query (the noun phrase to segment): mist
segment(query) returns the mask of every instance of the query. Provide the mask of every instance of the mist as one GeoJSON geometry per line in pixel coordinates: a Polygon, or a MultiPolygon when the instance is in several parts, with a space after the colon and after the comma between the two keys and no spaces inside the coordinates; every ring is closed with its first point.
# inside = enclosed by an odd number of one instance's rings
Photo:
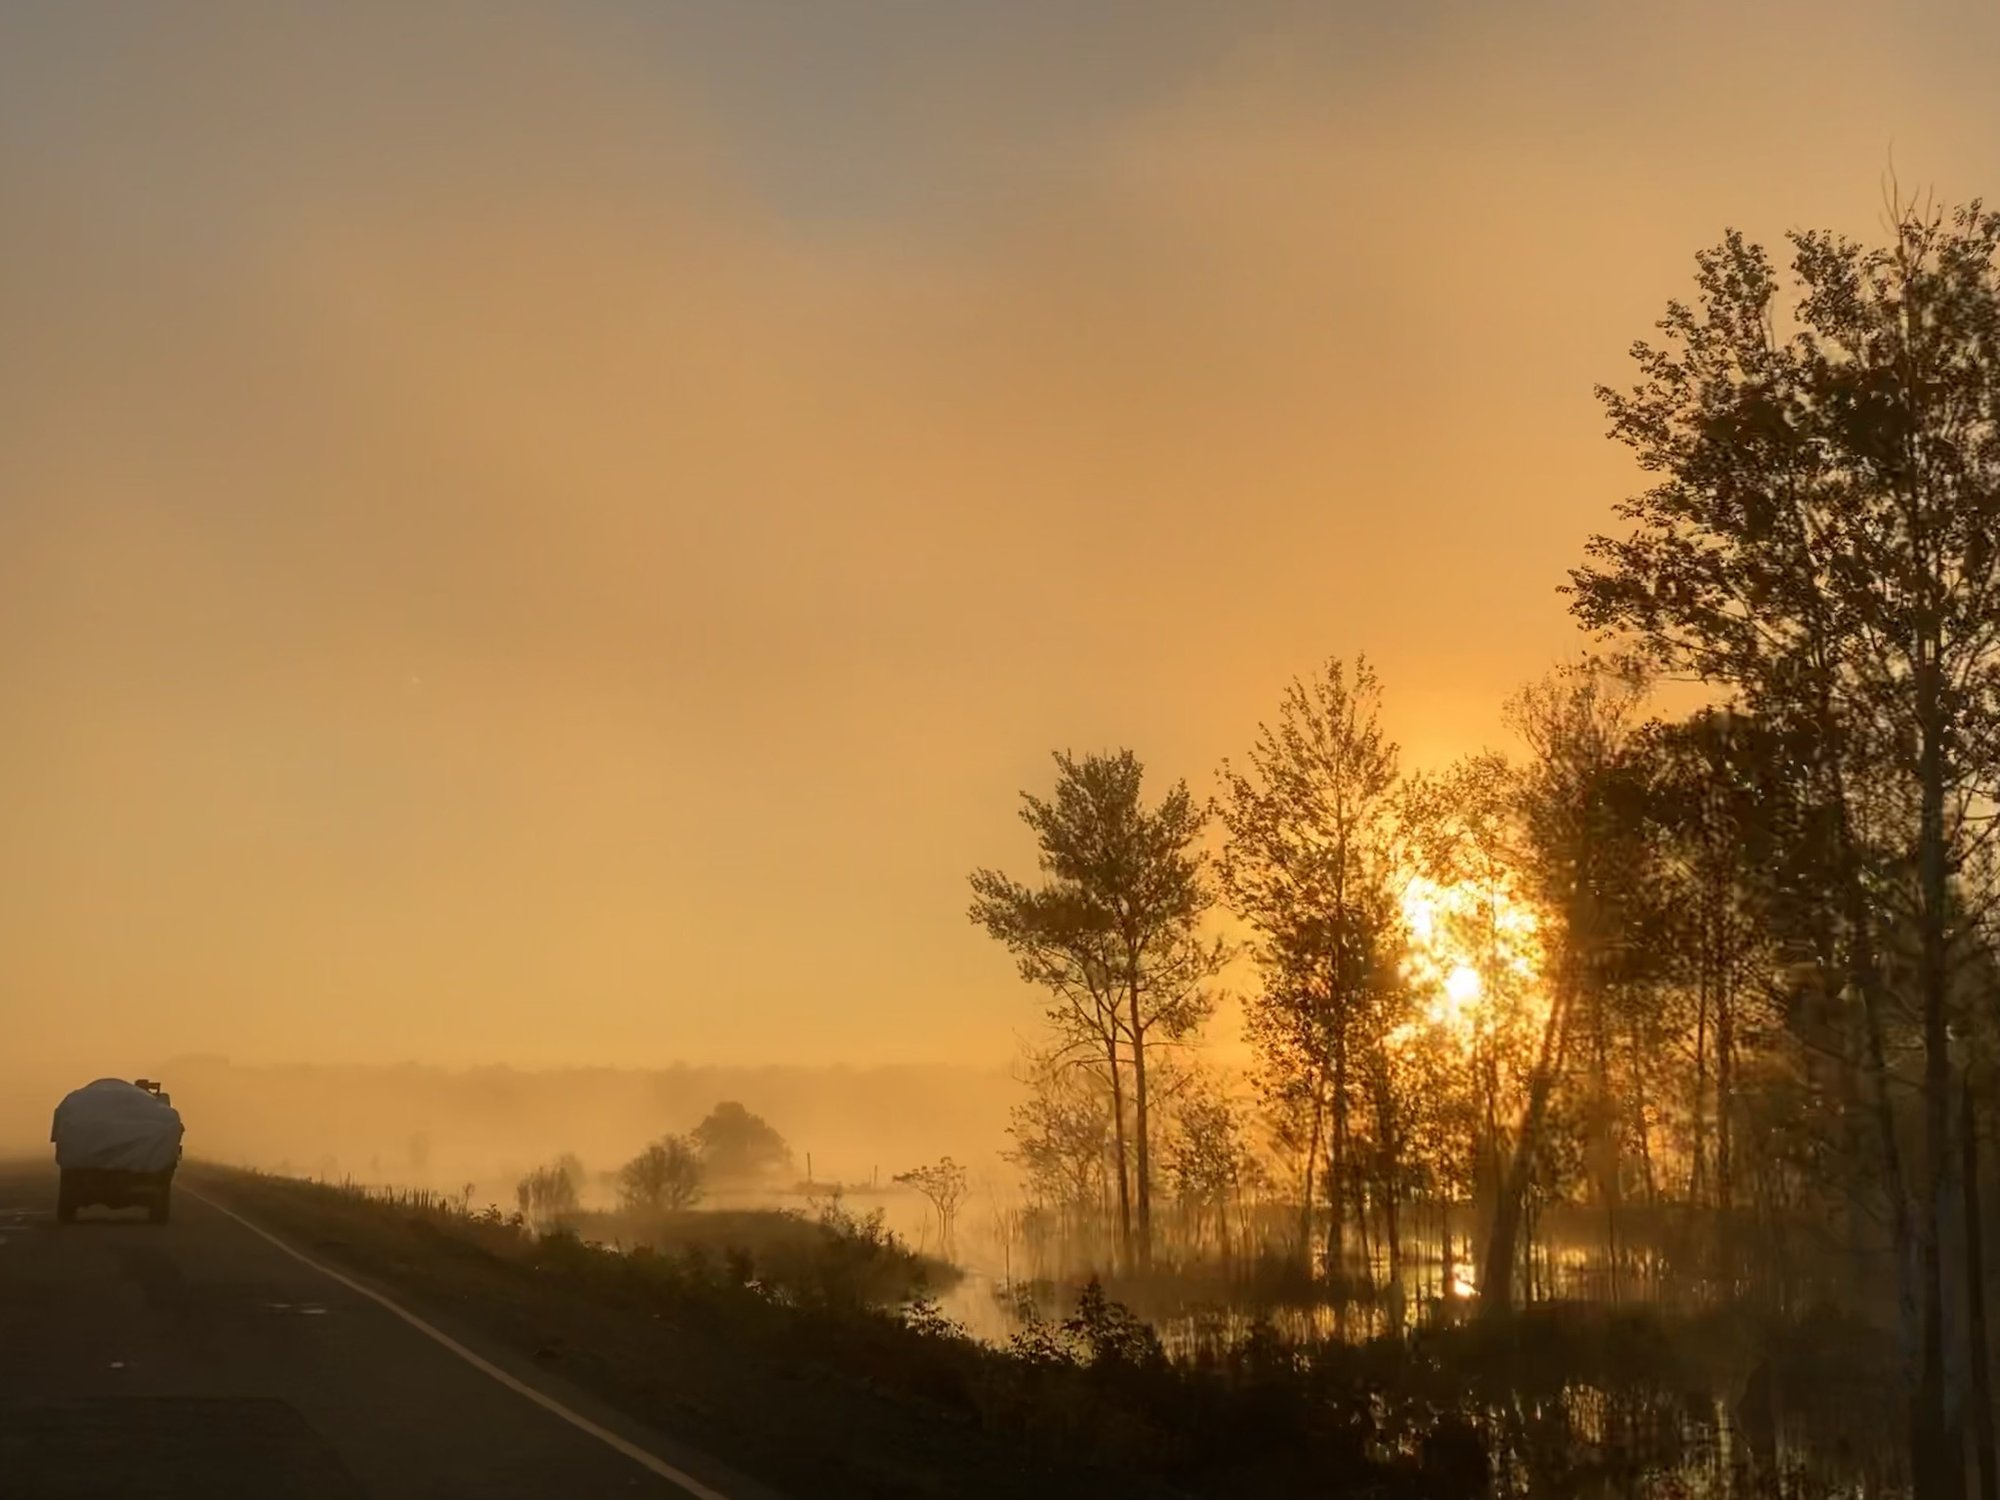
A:
{"type": "Polygon", "coordinates": [[[1323,641],[1364,646],[1403,687],[1406,744],[1434,764],[1493,737],[1503,691],[1571,647],[1561,602],[1515,581],[1557,577],[1602,498],[1627,482],[1588,395],[1717,222],[1868,224],[1883,168],[1970,182],[1993,167],[1980,94],[1950,86],[1977,51],[1850,9],[1761,10],[1740,55],[1798,58],[1778,79],[1700,75],[1746,94],[1727,124],[1657,118],[1695,86],[1701,15],[1602,17],[1547,4],[1494,26],[1458,6],[1334,18],[1313,7],[1165,7],[1080,13],[1044,6],[921,20],[866,6],[838,25],[783,6],[716,15],[605,4],[564,9],[202,6],[169,20],[110,6],[19,7],[0,21],[0,493],[0,964],[20,1055],[91,1071],[204,1050],[252,1062],[1006,1064],[1034,1011],[962,918],[964,867],[1026,850],[1010,802],[1058,746],[1141,742],[1155,766],[1199,782],[1323,641]],[[1864,56],[1877,85],[1859,100],[1836,79],[1864,56]]]}
{"type": "Polygon", "coordinates": [[[1946,1500],[1998,1483],[1986,1310],[2000,892],[1982,812],[2000,801],[2000,511],[2000,223],[1970,205],[2000,180],[1990,4],[1186,1],[287,4],[208,0],[167,10],[86,1],[0,7],[0,1284],[10,1362],[0,1421],[117,1395],[281,1396],[329,1460],[437,1493],[622,1493],[658,1433],[694,1455],[697,1493],[905,1496],[1131,1495],[1560,1493],[1614,1472],[1720,1494],[1754,1482],[1946,1500]],[[144,1141],[51,1140],[56,1102],[106,1077],[165,1087],[108,1090],[144,1141]],[[421,1366],[404,1298],[452,1311],[436,1390],[385,1396],[421,1366]],[[1964,398],[1919,444],[1876,442],[1880,382],[1919,427],[1938,388],[1964,398]],[[532,1382],[547,1375],[632,1425],[619,1447],[532,1382]],[[1920,450],[1966,466],[1921,494],[1882,454],[1920,450]],[[229,1342],[278,1312],[337,1330],[229,1342]],[[1765,333],[1820,328],[1824,360],[1765,333]]]}
{"type": "MultiPolygon", "coordinates": [[[[880,1180],[946,1152],[996,1178],[1005,1170],[996,1153],[1017,1085],[1007,1068],[917,1066],[873,1068],[723,1067],[517,1069],[508,1067],[450,1070],[415,1064],[386,1067],[312,1065],[242,1066],[217,1056],[167,1058],[132,1074],[161,1080],[196,1122],[203,1158],[258,1169],[456,1192],[471,1184],[480,1200],[511,1203],[518,1178],[559,1152],[573,1152],[596,1174],[610,1173],[663,1133],[686,1133],[720,1101],[737,1101],[771,1122],[793,1149],[797,1178],[829,1186],[880,1180]]],[[[50,1103],[87,1078],[51,1073],[14,1081],[0,1151],[21,1158],[46,1151],[50,1103]]]]}

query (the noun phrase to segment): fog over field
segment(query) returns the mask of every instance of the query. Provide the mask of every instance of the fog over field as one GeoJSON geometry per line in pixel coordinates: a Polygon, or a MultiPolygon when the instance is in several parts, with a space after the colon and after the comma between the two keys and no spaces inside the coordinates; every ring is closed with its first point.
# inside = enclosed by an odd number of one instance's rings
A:
{"type": "MultiPolygon", "coordinates": [[[[466,1320],[692,1450],[775,1467],[789,1494],[901,1499],[1612,1495],[1604,1474],[1667,1476],[1682,1494],[2000,1498],[2000,1250],[2000,151],[1994,0],[949,0],[352,0],[0,1],[0,1158],[0,1302],[0,1345],[38,1319],[50,1367],[126,1368],[69,1354],[70,1319],[147,1304],[161,1390],[193,1391],[181,1322],[223,1316],[215,1263],[266,1280],[220,1203],[466,1320]],[[155,1237],[85,1240],[85,1220],[138,1206],[155,1237]],[[31,1245],[70,1307],[13,1274],[31,1245]]],[[[320,1415],[370,1415],[390,1343],[320,1415]]]]}
{"type": "Polygon", "coordinates": [[[259,1060],[553,1064],[1006,1062],[1037,1014],[1006,961],[964,919],[966,870],[1028,859],[1014,794],[1047,783],[1049,750],[1135,746],[1158,781],[1187,775],[1201,793],[1294,674],[1365,649],[1394,686],[1398,738],[1426,766],[1497,739],[1503,695],[1577,644],[1554,585],[1633,473],[1590,398],[1724,222],[1772,239],[1799,221],[1870,231],[1884,165],[1971,190],[1991,177],[1990,15],[1914,28],[1866,4],[1663,10],[1293,5],[653,6],[606,0],[571,6],[11,6],[0,33],[0,961],[10,1048],[88,1071],[200,1050],[259,1060]]]}
{"type": "MultiPolygon", "coordinates": [[[[187,1119],[189,1153],[226,1163],[340,1179],[458,1191],[470,1183],[482,1197],[511,1205],[516,1179],[558,1152],[573,1152],[592,1174],[614,1171],[651,1139],[690,1130],[718,1101],[737,1101],[772,1123],[793,1147],[797,1179],[805,1178],[808,1152],[815,1181],[855,1186],[947,1153],[993,1179],[1004,1174],[997,1152],[1018,1087],[1007,1068],[931,1067],[604,1068],[451,1070],[414,1063],[393,1067],[234,1064],[218,1056],[192,1055],[161,1060],[149,1075],[163,1080],[187,1119]]],[[[0,1115],[0,1152],[35,1156],[47,1151],[48,1109],[63,1091],[85,1080],[53,1077],[15,1081],[0,1115]]]]}

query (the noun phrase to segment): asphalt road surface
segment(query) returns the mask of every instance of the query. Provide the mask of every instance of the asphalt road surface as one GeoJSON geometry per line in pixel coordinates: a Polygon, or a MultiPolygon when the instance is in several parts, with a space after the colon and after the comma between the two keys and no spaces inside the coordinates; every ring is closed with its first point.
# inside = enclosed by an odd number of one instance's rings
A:
{"type": "Polygon", "coordinates": [[[89,1209],[70,1227],[55,1224],[53,1168],[0,1165],[0,1496],[7,1500],[166,1497],[200,1500],[588,1500],[592,1497],[771,1500],[766,1493],[622,1421],[455,1329],[425,1331],[366,1293],[298,1259],[178,1185],[170,1224],[151,1226],[140,1209],[116,1215],[89,1209]],[[524,1382],[555,1410],[508,1384],[524,1382]]]}

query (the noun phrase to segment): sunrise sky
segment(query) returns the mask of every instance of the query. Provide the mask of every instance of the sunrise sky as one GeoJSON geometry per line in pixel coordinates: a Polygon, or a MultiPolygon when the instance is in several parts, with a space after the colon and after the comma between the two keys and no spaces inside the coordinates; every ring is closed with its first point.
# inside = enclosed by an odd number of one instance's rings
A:
{"type": "Polygon", "coordinates": [[[1579,643],[1554,588],[1634,477],[1591,398],[1728,224],[1772,241],[1794,224],[1876,231],[1888,172],[1947,197],[2000,196],[2000,7],[1981,3],[1563,3],[974,0],[136,6],[0,3],[0,1007],[13,1055],[554,1062],[1004,1060],[1037,1011],[1003,954],[965,921],[967,870],[1030,861],[1015,794],[1048,781],[1048,751],[1126,745],[1204,792],[1293,676],[1333,653],[1373,656],[1410,759],[1431,764],[1500,737],[1500,700],[1579,643]]]}

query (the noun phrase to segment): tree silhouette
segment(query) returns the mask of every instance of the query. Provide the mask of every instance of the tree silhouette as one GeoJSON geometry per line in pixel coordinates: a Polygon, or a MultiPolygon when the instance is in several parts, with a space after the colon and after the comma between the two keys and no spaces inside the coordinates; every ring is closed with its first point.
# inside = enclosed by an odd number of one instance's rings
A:
{"type": "Polygon", "coordinates": [[[1615,956],[1617,891],[1632,872],[1618,855],[1610,804],[1610,776],[1631,727],[1640,695],[1637,685],[1585,667],[1552,675],[1515,695],[1508,714],[1531,752],[1520,782],[1524,875],[1545,916],[1544,951],[1548,1009],[1527,1084],[1524,1108],[1499,1189],[1479,1280],[1482,1313],[1491,1316],[1509,1311],[1522,1203],[1545,1148],[1543,1129],[1572,1034],[1580,1033],[1591,1051],[1591,1111],[1601,1151],[1605,1102],[1610,1092],[1604,1001],[1607,965],[1615,956]]]}
{"type": "Polygon", "coordinates": [[[1179,1101],[1175,1110],[1175,1130],[1167,1150],[1167,1172],[1186,1208],[1194,1218],[1197,1237],[1204,1219],[1213,1218],[1224,1262],[1231,1257],[1229,1222],[1231,1207],[1239,1193],[1248,1163],[1242,1110],[1212,1078],[1197,1078],[1179,1101]]]}
{"type": "Polygon", "coordinates": [[[646,1212],[675,1211],[690,1207],[702,1197],[705,1163],[695,1144],[687,1137],[668,1135],[650,1144],[619,1170],[618,1181],[621,1200],[628,1209],[646,1212]]]}
{"type": "Polygon", "coordinates": [[[1057,1216],[1065,1248],[1084,1237],[1084,1227],[1103,1210],[1109,1195],[1112,1149],[1109,1101],[1098,1079],[1047,1055],[1030,1054],[1026,1075],[1029,1097],[1011,1110],[1008,1133],[1014,1144],[1003,1154],[1024,1172],[1029,1197],[1036,1206],[1057,1216]]]}
{"type": "Polygon", "coordinates": [[[522,1214],[529,1219],[542,1222],[552,1222],[562,1214],[572,1212],[578,1207],[578,1191],[584,1179],[584,1169],[579,1159],[573,1154],[566,1153],[553,1161],[535,1169],[520,1180],[516,1187],[517,1203],[522,1214]]]}
{"type": "MultiPolygon", "coordinates": [[[[1247,1033],[1263,1060],[1266,1086],[1274,1095],[1306,1103],[1314,1148],[1325,1138],[1326,1191],[1331,1210],[1326,1262],[1331,1270],[1341,1263],[1354,1099],[1371,1074],[1382,1075],[1379,1049],[1400,1018],[1401,894],[1409,854],[1402,841],[1396,747],[1379,724],[1380,684],[1365,658],[1350,671],[1336,658],[1311,682],[1293,681],[1283,698],[1276,726],[1262,726],[1242,770],[1224,762],[1220,815],[1228,835],[1220,876],[1231,907],[1258,933],[1252,951],[1264,981],[1247,1006],[1247,1033]]],[[[1311,1166],[1309,1157],[1303,1207],[1310,1251],[1311,1166]]]]}
{"type": "MultiPolygon", "coordinates": [[[[1662,665],[1729,686],[1766,723],[1817,731],[1817,787],[1839,827],[1847,952],[1873,1053],[1882,1053],[1881,913],[1869,914],[1871,857],[1858,791],[1892,807],[1874,826],[1909,895],[1915,961],[1892,979],[1917,1022],[1922,1052],[1922,1171],[1918,1180],[1891,1184],[1919,1355],[1909,1438],[1919,1500],[1956,1494],[1962,1483],[1946,1416],[1943,1222],[1952,1171],[1954,968],[1966,955],[1960,875],[1983,854],[1993,825],[1981,812],[2000,788],[2000,580],[1993,541],[2000,505],[2000,220],[1976,203],[1950,212],[1897,204],[1890,244],[1874,249],[1818,231],[1793,235],[1794,327],[1780,333],[1779,279],[1764,251],[1735,234],[1699,259],[1700,309],[1673,303],[1661,325],[1666,343],[1634,348],[1643,379],[1628,393],[1602,392],[1614,429],[1660,482],[1621,507],[1631,532],[1592,541],[1592,563],[1573,576],[1576,611],[1589,626],[1622,632],[1662,665]]],[[[1883,1110],[1885,1156],[1900,1161],[1887,1106],[1883,1110]]]]}
{"type": "Polygon", "coordinates": [[[956,1219],[969,1187],[967,1170],[947,1155],[936,1162],[894,1175],[893,1181],[912,1187],[930,1203],[938,1222],[940,1251],[947,1256],[952,1253],[956,1219]]]}
{"type": "Polygon", "coordinates": [[[1044,884],[1032,888],[989,868],[973,872],[971,919],[1014,953],[1021,976],[1056,997],[1045,1014],[1057,1038],[1057,1054],[1097,1069],[1111,1097],[1122,1249],[1127,1264],[1148,1265],[1151,1257],[1152,1116],[1147,1073],[1150,1052],[1192,1037],[1213,1008],[1212,982],[1228,957],[1225,945],[1200,932],[1214,897],[1196,842],[1205,820],[1182,782],[1175,784],[1156,807],[1147,808],[1142,797],[1143,767],[1130,750],[1107,756],[1055,755],[1059,779],[1051,800],[1023,792],[1021,818],[1035,832],[1044,884]],[[1133,1123],[1127,1136],[1128,1067],[1133,1123]]]}
{"type": "Polygon", "coordinates": [[[782,1136],[766,1121],[735,1101],[719,1102],[689,1135],[689,1143],[700,1156],[704,1176],[710,1181],[725,1182],[766,1178],[790,1168],[792,1152],[782,1136]]]}

